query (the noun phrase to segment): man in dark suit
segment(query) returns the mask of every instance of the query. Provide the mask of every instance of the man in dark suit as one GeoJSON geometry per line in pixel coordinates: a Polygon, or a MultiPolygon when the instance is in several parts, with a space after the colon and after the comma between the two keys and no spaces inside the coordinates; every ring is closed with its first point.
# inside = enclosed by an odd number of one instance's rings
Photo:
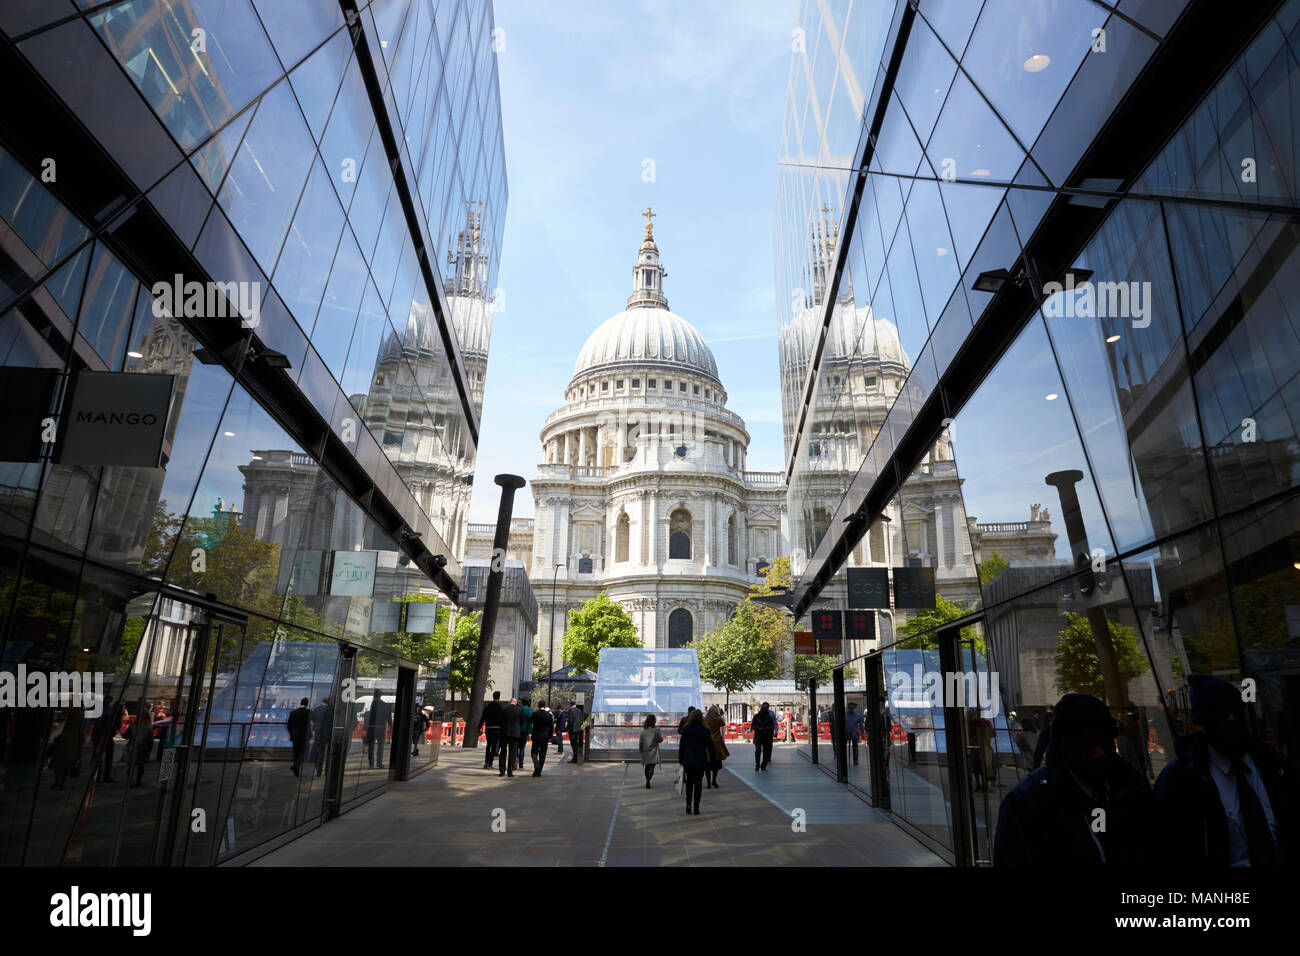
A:
{"type": "Polygon", "coordinates": [[[292,712],[287,719],[288,731],[292,747],[292,757],[291,770],[295,776],[300,776],[300,769],[306,754],[311,735],[311,712],[308,707],[309,699],[305,697],[300,700],[300,706],[292,712]]]}
{"type": "Polygon", "coordinates": [[[1091,695],[1074,693],[1063,696],[1054,709],[1051,743],[1047,749],[1045,766],[1033,772],[1008,793],[1000,808],[994,848],[994,865],[1004,867],[1072,867],[1153,865],[1163,848],[1156,800],[1145,777],[1116,752],[1117,723],[1101,700],[1091,695]]]}
{"type": "Polygon", "coordinates": [[[508,704],[501,708],[500,723],[499,766],[499,776],[512,776],[518,758],[520,742],[522,737],[524,714],[516,698],[511,698],[508,704]]]}
{"type": "Polygon", "coordinates": [[[332,733],[333,707],[331,698],[327,697],[312,710],[313,739],[311,754],[317,778],[322,775],[326,759],[328,742],[332,733]]]}
{"type": "Polygon", "coordinates": [[[484,769],[490,769],[497,755],[500,744],[500,729],[502,706],[500,702],[500,691],[494,691],[492,697],[492,701],[485,706],[482,712],[479,727],[475,728],[475,732],[481,729],[486,732],[486,749],[484,769]]]}
{"type": "Polygon", "coordinates": [[[375,688],[367,717],[365,739],[369,768],[384,769],[383,757],[390,721],[391,705],[383,701],[379,689],[375,688]],[[374,760],[378,750],[378,763],[374,760]]]}
{"type": "Polygon", "coordinates": [[[775,718],[769,707],[769,702],[763,702],[759,710],[751,720],[751,729],[753,733],[753,741],[755,753],[755,770],[766,772],[768,764],[771,760],[775,727],[775,718]]]}
{"type": "Polygon", "coordinates": [[[574,700],[571,704],[567,717],[568,731],[572,754],[569,763],[578,763],[583,755],[583,733],[582,726],[586,718],[583,707],[574,700]]]}
{"type": "Polygon", "coordinates": [[[550,737],[554,729],[555,723],[554,717],[547,708],[545,701],[541,701],[537,709],[533,711],[532,720],[532,743],[531,754],[534,767],[533,776],[540,776],[548,753],[550,737]]]}
{"type": "Polygon", "coordinates": [[[1287,776],[1282,756],[1252,735],[1246,720],[1246,709],[1239,690],[1222,678],[1194,676],[1190,677],[1192,719],[1202,729],[1179,743],[1178,758],[1163,770],[1156,784],[1156,795],[1168,829],[1174,862],[1186,866],[1276,868],[1294,865],[1298,856],[1294,845],[1297,801],[1296,782],[1287,776]]]}

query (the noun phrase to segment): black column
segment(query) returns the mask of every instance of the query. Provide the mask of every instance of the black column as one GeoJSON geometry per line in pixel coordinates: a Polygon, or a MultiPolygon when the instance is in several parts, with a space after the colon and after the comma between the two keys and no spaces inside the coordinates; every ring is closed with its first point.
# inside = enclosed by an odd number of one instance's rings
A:
{"type": "Polygon", "coordinates": [[[476,749],[478,740],[478,725],[483,709],[490,669],[492,643],[499,603],[515,492],[526,485],[525,479],[516,475],[500,474],[494,480],[502,489],[481,627],[469,703],[466,732],[463,747],[476,749]]]}
{"type": "Polygon", "coordinates": [[[836,667],[833,674],[832,739],[834,751],[837,782],[847,783],[847,737],[845,731],[845,710],[844,667],[836,667]]]}
{"type": "Polygon", "coordinates": [[[1092,559],[1075,484],[1084,478],[1082,472],[1077,470],[1067,470],[1049,474],[1045,480],[1047,484],[1057,488],[1067,532],[1077,571],[1076,584],[1083,597],[1088,600],[1087,614],[1097,651],[1107,705],[1117,708],[1125,705],[1125,689],[1121,680],[1104,608],[1097,606],[1093,599],[1098,583],[1092,569],[1092,559]]]}

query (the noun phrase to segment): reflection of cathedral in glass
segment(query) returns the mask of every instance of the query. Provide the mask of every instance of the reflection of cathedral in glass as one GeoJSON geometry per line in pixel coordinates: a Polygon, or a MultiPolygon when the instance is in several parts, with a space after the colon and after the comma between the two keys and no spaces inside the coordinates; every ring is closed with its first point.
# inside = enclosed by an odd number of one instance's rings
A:
{"type": "MultiPolygon", "coordinates": [[[[820,329],[839,232],[828,220],[814,224],[809,233],[810,256],[793,321],[781,330],[779,342],[787,444],[793,439],[791,420],[806,380],[809,359],[820,347],[821,355],[811,417],[801,430],[800,463],[790,486],[789,499],[794,574],[800,575],[831,528],[832,517],[881,429],[891,405],[920,386],[912,375],[912,359],[903,348],[895,322],[856,301],[851,277],[845,273],[825,331],[820,329]]],[[[949,600],[966,604],[978,599],[978,583],[951,441],[940,440],[901,493],[885,510],[886,521],[876,521],[849,555],[848,567],[922,566],[935,569],[937,590],[949,600]]],[[[842,576],[822,595],[843,607],[842,576]]]]}

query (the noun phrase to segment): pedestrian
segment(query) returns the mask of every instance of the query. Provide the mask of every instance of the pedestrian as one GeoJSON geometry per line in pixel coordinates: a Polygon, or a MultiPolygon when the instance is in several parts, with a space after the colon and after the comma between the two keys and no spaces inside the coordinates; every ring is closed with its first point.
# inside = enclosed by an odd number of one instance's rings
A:
{"type": "Polygon", "coordinates": [[[709,788],[719,788],[718,779],[718,774],[722,768],[723,762],[730,754],[725,744],[724,733],[726,722],[719,707],[715,704],[709,711],[704,722],[710,733],[713,746],[714,758],[708,767],[706,775],[709,788]]]}
{"type": "Polygon", "coordinates": [[[152,714],[147,702],[142,702],[135,721],[131,727],[130,756],[135,774],[134,786],[141,786],[145,768],[153,748],[153,739],[152,714]]]}
{"type": "Polygon", "coordinates": [[[1001,805],[996,832],[993,861],[995,866],[1047,868],[1088,867],[1100,864],[1116,866],[1151,865],[1159,858],[1161,849],[1159,813],[1155,797],[1145,777],[1119,756],[1114,747],[1119,728],[1104,703],[1090,694],[1070,693],[1062,697],[1055,707],[1045,766],[1031,773],[1007,794],[1001,805]]]}
{"type": "Polygon", "coordinates": [[[679,737],[696,709],[692,706],[688,706],[688,709],[685,715],[679,720],[678,729],[679,737]]]}
{"type": "Polygon", "coordinates": [[[331,697],[326,697],[312,711],[313,738],[311,756],[315,769],[315,777],[321,777],[326,760],[328,742],[332,733],[333,706],[331,697]]]}
{"type": "Polygon", "coordinates": [[[500,718],[499,775],[513,777],[522,737],[523,719],[523,711],[516,698],[511,698],[508,704],[502,707],[500,718]]]}
{"type": "Polygon", "coordinates": [[[531,753],[534,767],[533,776],[540,777],[549,748],[550,739],[555,725],[554,715],[548,709],[545,701],[540,701],[538,709],[532,712],[532,744],[531,753]]]}
{"type": "Polygon", "coordinates": [[[412,756],[418,756],[420,743],[424,738],[431,721],[423,707],[417,704],[413,717],[412,732],[412,756]]]}
{"type": "Polygon", "coordinates": [[[296,776],[300,776],[300,769],[307,752],[311,734],[311,712],[309,708],[309,699],[305,697],[300,700],[300,706],[291,712],[286,722],[292,750],[291,772],[296,776]]]}
{"type": "Polygon", "coordinates": [[[578,763],[583,755],[583,747],[584,737],[582,728],[586,718],[583,707],[574,699],[571,703],[567,716],[567,721],[571,752],[570,763],[578,763]]]}
{"type": "Polygon", "coordinates": [[[69,776],[75,777],[79,776],[82,750],[87,736],[87,725],[83,710],[79,707],[71,707],[60,731],[53,743],[50,766],[54,774],[54,782],[53,789],[60,790],[64,788],[64,783],[69,776]]]}
{"type": "Polygon", "coordinates": [[[502,706],[500,699],[501,695],[500,691],[494,691],[492,697],[492,701],[484,707],[478,727],[473,729],[476,734],[480,729],[485,729],[486,735],[486,751],[484,769],[490,769],[497,755],[500,739],[500,722],[502,706]]]}
{"type": "Polygon", "coordinates": [[[369,768],[383,769],[384,747],[387,741],[387,734],[390,722],[391,706],[383,700],[379,688],[375,687],[366,718],[365,741],[369,768]]]}
{"type": "Polygon", "coordinates": [[[646,717],[640,737],[639,748],[645,776],[646,789],[651,789],[651,780],[655,770],[661,761],[660,746],[664,739],[663,734],[656,728],[656,718],[653,713],[646,717]]]}
{"type": "Polygon", "coordinates": [[[847,740],[851,746],[852,765],[859,765],[859,745],[862,723],[861,715],[856,712],[856,703],[850,702],[847,706],[844,729],[847,740]]]}
{"type": "Polygon", "coordinates": [[[521,734],[519,741],[517,760],[517,769],[524,770],[524,758],[525,744],[528,740],[531,733],[531,727],[533,712],[530,706],[530,698],[524,697],[518,702],[523,714],[521,734]]]}
{"type": "MultiPolygon", "coordinates": [[[[109,693],[105,698],[103,712],[100,718],[96,720],[92,735],[93,750],[99,753],[99,777],[101,782],[110,783],[115,782],[111,774],[114,748],[114,739],[120,726],[122,707],[121,703],[115,703],[113,696],[109,693]]],[[[0,728],[0,751],[3,747],[3,728],[0,728]]]]}
{"type": "Polygon", "coordinates": [[[1229,867],[1274,868],[1294,865],[1298,852],[1295,844],[1297,790],[1295,782],[1287,778],[1282,755],[1253,736],[1246,721],[1246,709],[1238,688],[1222,678],[1191,677],[1191,718],[1201,729],[1180,742],[1177,759],[1166,767],[1159,776],[1155,790],[1162,816],[1168,823],[1174,864],[1189,867],[1229,867]]]}
{"type": "Polygon", "coordinates": [[[775,717],[768,702],[764,701],[751,720],[751,727],[755,752],[755,770],[765,772],[771,759],[775,729],[775,717]]]}
{"type": "Polygon", "coordinates": [[[557,754],[562,756],[563,750],[563,740],[566,729],[567,731],[568,716],[567,711],[562,708],[558,708],[553,714],[555,721],[555,740],[557,747],[557,754]]]}
{"type": "Polygon", "coordinates": [[[714,759],[712,737],[703,722],[701,712],[692,708],[680,738],[678,749],[678,761],[685,775],[685,789],[686,812],[699,815],[704,772],[714,759]]]}

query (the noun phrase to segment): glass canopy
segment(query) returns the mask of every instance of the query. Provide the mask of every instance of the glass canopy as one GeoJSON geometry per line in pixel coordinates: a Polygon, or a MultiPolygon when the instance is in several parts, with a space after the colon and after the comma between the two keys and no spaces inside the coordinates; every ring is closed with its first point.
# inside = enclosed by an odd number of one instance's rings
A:
{"type": "Polygon", "coordinates": [[[598,760],[636,759],[639,755],[639,736],[646,717],[653,714],[665,738],[662,748],[676,748],[678,722],[690,706],[702,707],[702,695],[697,656],[694,650],[678,648],[605,648],[600,652],[589,739],[589,759],[598,760]]]}

